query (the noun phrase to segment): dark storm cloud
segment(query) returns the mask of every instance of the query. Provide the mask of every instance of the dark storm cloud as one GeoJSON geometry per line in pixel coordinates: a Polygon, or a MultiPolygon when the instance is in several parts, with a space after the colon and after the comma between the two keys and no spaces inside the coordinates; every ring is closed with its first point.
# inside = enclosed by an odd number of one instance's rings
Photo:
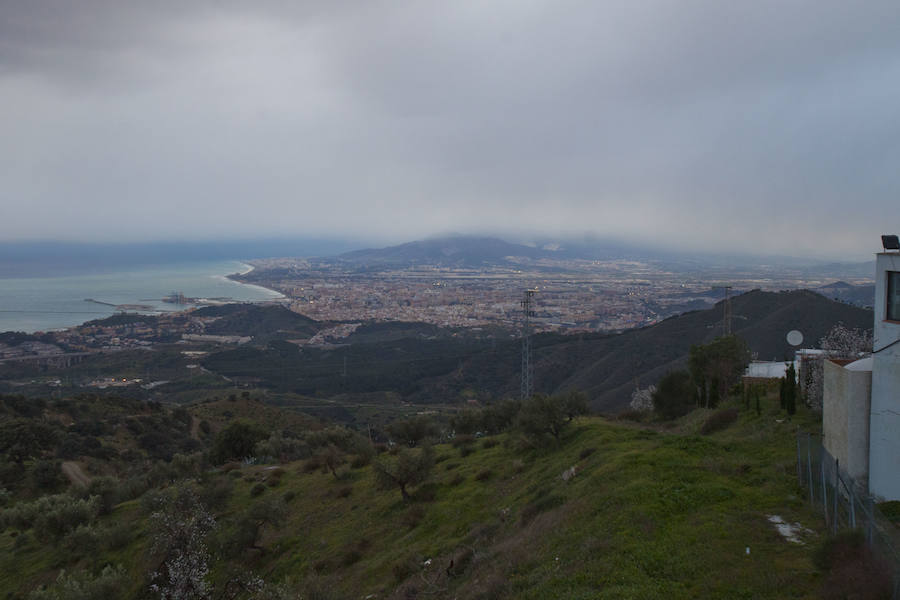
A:
{"type": "Polygon", "coordinates": [[[48,237],[123,239],[311,233],[400,240],[442,231],[596,233],[672,240],[675,245],[788,253],[865,256],[891,221],[900,180],[900,35],[900,7],[894,2],[517,2],[232,3],[228,2],[2,2],[0,26],[0,125],[16,143],[0,147],[1,238],[48,237]]]}

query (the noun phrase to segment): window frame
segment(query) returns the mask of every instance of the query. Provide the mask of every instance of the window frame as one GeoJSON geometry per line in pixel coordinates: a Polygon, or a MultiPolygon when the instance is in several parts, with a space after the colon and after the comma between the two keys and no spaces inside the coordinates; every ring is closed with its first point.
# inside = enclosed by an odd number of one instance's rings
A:
{"type": "Polygon", "coordinates": [[[886,271],[886,278],[885,319],[887,321],[900,323],[900,301],[893,304],[891,301],[892,297],[900,297],[900,271],[886,271]],[[892,305],[894,309],[892,312],[892,305]]]}

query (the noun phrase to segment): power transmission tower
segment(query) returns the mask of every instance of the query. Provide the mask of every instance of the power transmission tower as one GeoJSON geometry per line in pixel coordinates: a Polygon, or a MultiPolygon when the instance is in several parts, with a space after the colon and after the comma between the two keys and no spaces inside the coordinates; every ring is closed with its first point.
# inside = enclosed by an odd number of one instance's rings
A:
{"type": "Polygon", "coordinates": [[[521,304],[523,309],[522,344],[521,392],[521,396],[522,400],[526,400],[531,397],[533,390],[533,367],[531,359],[531,329],[530,318],[535,315],[532,306],[533,290],[526,290],[521,304]]]}
{"type": "Polygon", "coordinates": [[[732,334],[732,309],[730,291],[731,293],[732,286],[726,285],[721,286],[714,286],[714,289],[725,289],[725,298],[723,308],[723,336],[728,336],[732,334]]]}

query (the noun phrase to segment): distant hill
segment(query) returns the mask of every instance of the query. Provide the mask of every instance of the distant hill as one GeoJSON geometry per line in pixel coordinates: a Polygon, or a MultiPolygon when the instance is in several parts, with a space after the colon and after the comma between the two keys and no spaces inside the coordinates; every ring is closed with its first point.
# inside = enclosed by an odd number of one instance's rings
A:
{"type": "MultiPolygon", "coordinates": [[[[397,393],[403,400],[417,404],[452,404],[471,399],[486,400],[518,395],[521,364],[520,340],[488,332],[448,335],[431,326],[404,323],[364,324],[342,347],[318,348],[245,347],[214,353],[203,360],[204,367],[227,377],[256,377],[263,387],[309,396],[330,397],[340,394],[397,393]]],[[[618,413],[627,403],[636,384],[642,387],[657,382],[667,371],[684,367],[691,344],[706,343],[721,335],[723,306],[721,301],[712,308],[683,314],[649,327],[618,334],[538,334],[533,339],[536,391],[550,393],[575,389],[587,392],[595,409],[618,413]]],[[[856,329],[872,326],[872,311],[833,301],[810,291],[770,292],[755,291],[733,298],[733,329],[762,360],[783,360],[793,353],[784,336],[794,328],[805,334],[805,347],[813,347],[838,321],[856,329]]]]}
{"type": "MultiPolygon", "coordinates": [[[[796,276],[815,278],[853,277],[870,276],[874,271],[874,263],[826,263],[810,258],[700,253],[683,251],[651,245],[615,241],[606,239],[537,239],[515,243],[494,237],[454,235],[405,243],[389,247],[362,249],[344,253],[335,257],[315,259],[328,264],[336,264],[365,269],[384,267],[398,268],[407,266],[428,265],[463,268],[474,268],[488,266],[521,265],[523,261],[584,260],[604,260],[627,259],[653,262],[663,269],[678,271],[709,267],[724,269],[759,267],[767,272],[774,266],[788,270],[796,276]]],[[[267,278],[278,272],[281,276],[298,276],[289,269],[274,268],[265,272],[267,278]]],[[[239,280],[251,280],[261,276],[252,273],[239,280]]]]}
{"type": "Polygon", "coordinates": [[[828,298],[862,307],[870,307],[874,306],[875,292],[875,288],[874,284],[864,285],[855,285],[847,283],[843,281],[839,281],[834,283],[818,287],[814,291],[828,298]]]}
{"type": "Polygon", "coordinates": [[[227,305],[206,307],[197,310],[190,314],[200,317],[220,317],[216,321],[208,325],[205,330],[206,334],[223,335],[251,335],[257,338],[265,338],[275,334],[294,335],[298,337],[310,337],[322,328],[317,321],[278,305],[234,304],[227,305]]]}
{"type": "Polygon", "coordinates": [[[497,238],[459,236],[417,241],[379,249],[366,249],[341,254],[337,259],[341,261],[360,264],[405,265],[426,264],[446,266],[464,266],[473,267],[488,264],[495,264],[507,261],[508,257],[521,257],[534,259],[552,255],[552,251],[506,242],[497,238]]]}
{"type": "MultiPolygon", "coordinates": [[[[721,334],[723,307],[720,301],[713,308],[678,315],[652,326],[615,335],[554,336],[548,335],[536,336],[534,343],[535,378],[537,391],[552,393],[571,389],[588,392],[594,409],[615,412],[626,406],[635,385],[645,386],[655,382],[667,372],[684,367],[691,345],[709,342],[721,334]]],[[[783,360],[793,354],[785,338],[787,332],[796,328],[805,335],[804,347],[814,347],[835,323],[841,322],[849,327],[866,329],[872,326],[872,312],[833,301],[811,291],[765,292],[756,290],[733,299],[733,331],[747,342],[751,350],[762,360],[783,360]]],[[[495,395],[516,395],[519,385],[518,357],[513,347],[503,353],[494,353],[494,360],[484,355],[472,357],[453,375],[435,383],[447,393],[471,387],[488,386],[495,395]]]]}

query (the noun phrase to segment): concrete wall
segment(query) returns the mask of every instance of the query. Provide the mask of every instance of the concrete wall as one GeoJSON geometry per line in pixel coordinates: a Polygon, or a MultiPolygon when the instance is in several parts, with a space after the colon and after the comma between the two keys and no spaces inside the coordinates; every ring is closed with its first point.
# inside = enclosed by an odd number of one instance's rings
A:
{"type": "Polygon", "coordinates": [[[876,296],[874,320],[874,350],[870,431],[869,493],[885,500],[900,500],[900,343],[890,345],[900,338],[900,323],[886,322],[886,271],[900,271],[900,253],[881,253],[876,257],[876,296]]]}
{"type": "Polygon", "coordinates": [[[862,486],[866,486],[869,470],[869,416],[872,372],[864,370],[852,370],[832,361],[825,361],[824,366],[823,407],[823,440],[825,448],[839,461],[842,468],[862,486]]]}

